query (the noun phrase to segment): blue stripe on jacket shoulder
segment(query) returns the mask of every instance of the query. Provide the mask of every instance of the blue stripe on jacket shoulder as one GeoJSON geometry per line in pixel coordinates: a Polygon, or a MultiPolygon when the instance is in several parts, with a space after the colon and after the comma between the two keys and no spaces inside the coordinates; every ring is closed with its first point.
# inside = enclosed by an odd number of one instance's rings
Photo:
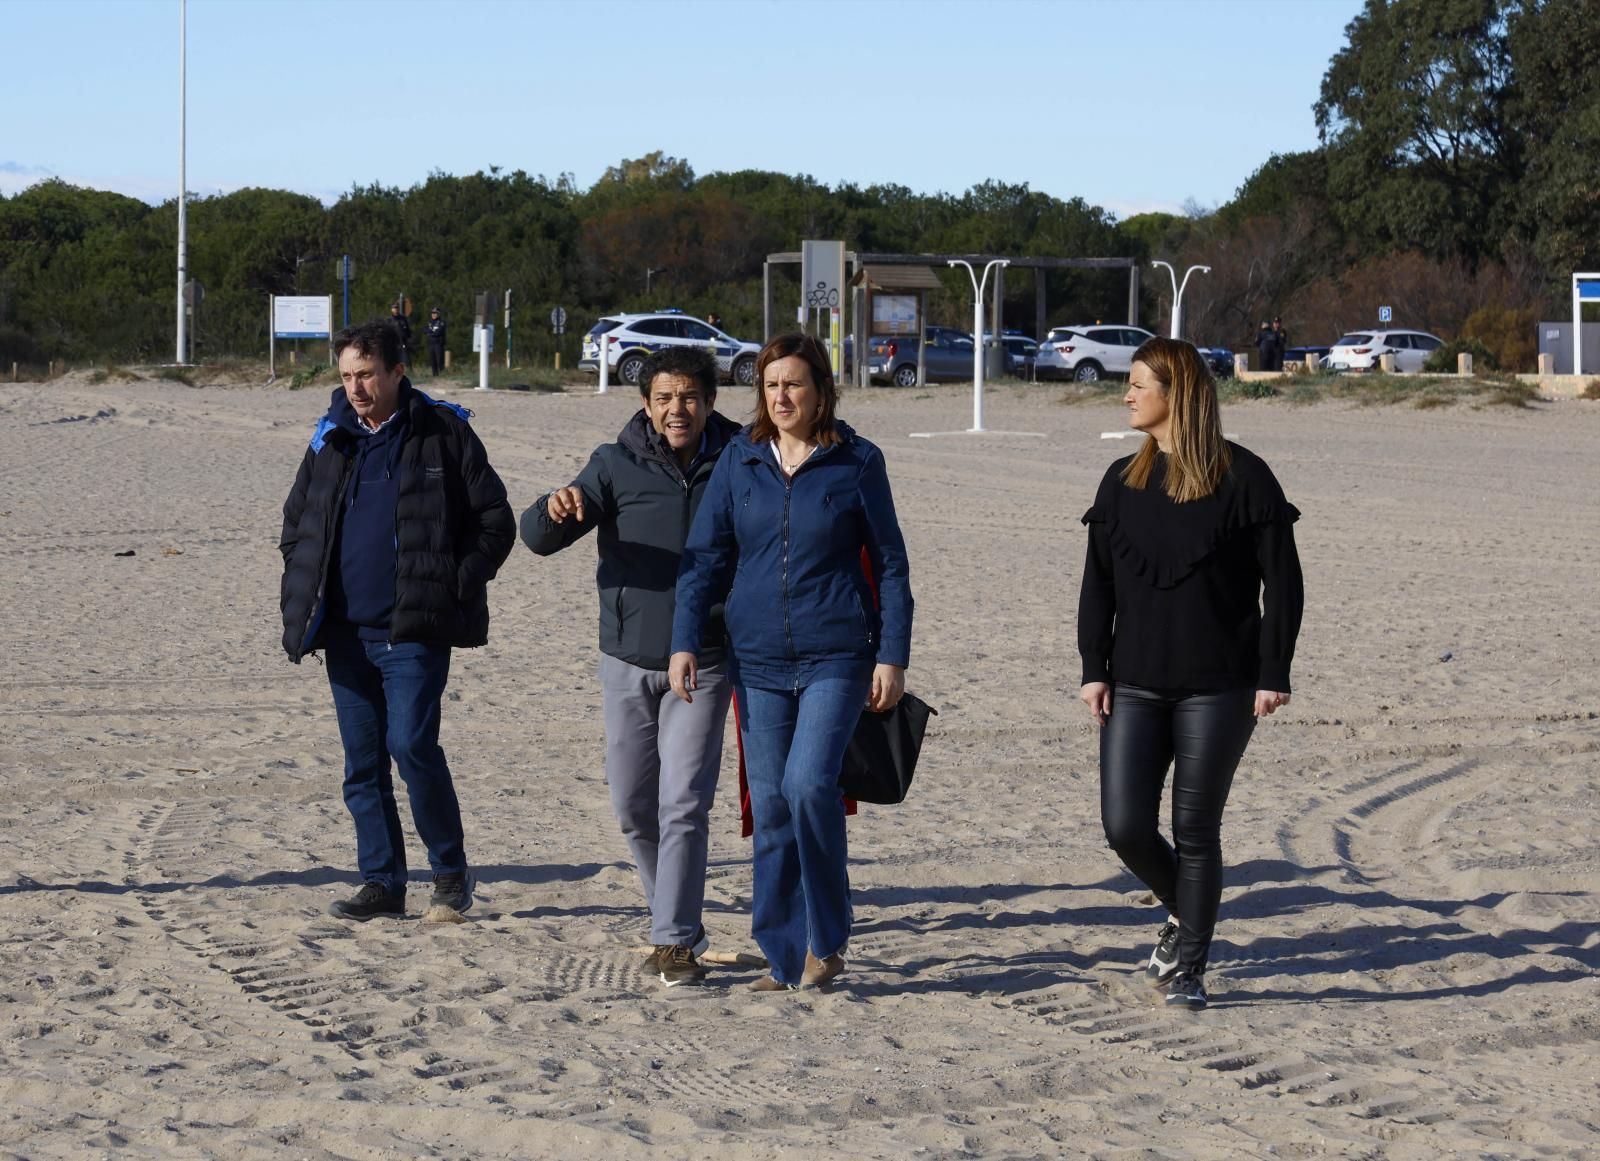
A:
{"type": "Polygon", "coordinates": [[[326,437],[329,432],[337,427],[337,423],[330,417],[324,416],[317,424],[311,437],[309,446],[313,453],[320,453],[325,443],[326,437]]]}
{"type": "Polygon", "coordinates": [[[426,393],[414,388],[417,394],[426,404],[447,409],[454,412],[463,422],[469,421],[475,413],[466,407],[450,401],[433,398],[426,393]]]}

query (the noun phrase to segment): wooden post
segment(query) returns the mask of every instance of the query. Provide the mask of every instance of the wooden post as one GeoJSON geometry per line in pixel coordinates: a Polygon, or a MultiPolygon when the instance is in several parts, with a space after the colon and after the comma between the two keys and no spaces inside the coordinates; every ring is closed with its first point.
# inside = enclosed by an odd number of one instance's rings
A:
{"type": "Polygon", "coordinates": [[[1317,373],[1320,369],[1320,365],[1319,356],[1314,353],[1308,353],[1305,357],[1305,368],[1308,373],[1317,373]]]}
{"type": "Polygon", "coordinates": [[[1395,360],[1392,354],[1387,353],[1380,355],[1379,370],[1383,373],[1391,374],[1395,372],[1395,360]]]}
{"type": "Polygon", "coordinates": [[[16,361],[13,361],[11,368],[11,379],[14,383],[18,381],[18,365],[16,361]]]}
{"type": "Polygon", "coordinates": [[[554,361],[554,369],[558,372],[561,368],[561,354],[559,350],[555,352],[554,361]]]}
{"type": "Polygon", "coordinates": [[[1249,358],[1247,353],[1236,353],[1234,356],[1234,363],[1235,375],[1241,377],[1249,370],[1249,358]]]}
{"type": "Polygon", "coordinates": [[[1473,356],[1467,352],[1462,352],[1458,354],[1458,364],[1457,371],[1458,375],[1469,376],[1473,374],[1473,356]]]}
{"type": "Polygon", "coordinates": [[[447,349],[444,353],[444,367],[446,371],[451,370],[452,360],[452,355],[451,351],[447,349]]]}
{"type": "Polygon", "coordinates": [[[1550,353],[1541,353],[1538,357],[1538,375],[1552,375],[1555,373],[1554,368],[1554,355],[1550,353]]]}

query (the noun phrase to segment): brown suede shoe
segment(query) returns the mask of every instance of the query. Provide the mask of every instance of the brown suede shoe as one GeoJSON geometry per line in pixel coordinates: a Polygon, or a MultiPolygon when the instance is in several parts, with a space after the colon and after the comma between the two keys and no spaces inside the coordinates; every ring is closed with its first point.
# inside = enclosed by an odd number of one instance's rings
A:
{"type": "Polygon", "coordinates": [[[769,976],[757,979],[750,984],[749,990],[756,992],[773,992],[795,990],[796,986],[785,984],[769,976]]]}
{"type": "Polygon", "coordinates": [[[837,953],[831,955],[821,960],[817,959],[808,949],[801,983],[801,987],[818,987],[827,985],[843,974],[846,965],[843,956],[837,953]]]}

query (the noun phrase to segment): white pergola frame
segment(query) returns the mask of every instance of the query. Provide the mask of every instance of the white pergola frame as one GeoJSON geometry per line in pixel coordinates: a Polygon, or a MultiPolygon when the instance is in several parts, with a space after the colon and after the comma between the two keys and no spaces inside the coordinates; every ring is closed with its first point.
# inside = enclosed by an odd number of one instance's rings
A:
{"type": "Polygon", "coordinates": [[[1573,326],[1573,348],[1574,352],[1573,375],[1582,375],[1582,303],[1586,301],[1600,302],[1600,273],[1588,273],[1575,272],[1572,276],[1573,326]]]}

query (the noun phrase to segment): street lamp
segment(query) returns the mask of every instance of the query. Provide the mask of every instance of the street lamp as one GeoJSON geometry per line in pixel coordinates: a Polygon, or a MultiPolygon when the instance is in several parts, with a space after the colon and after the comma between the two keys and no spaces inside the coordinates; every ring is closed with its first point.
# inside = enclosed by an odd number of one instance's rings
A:
{"type": "Polygon", "coordinates": [[[646,274],[646,290],[647,296],[650,292],[652,275],[666,272],[669,268],[664,267],[658,268],[651,268],[647,267],[646,274]]]}
{"type": "Polygon", "coordinates": [[[1170,263],[1160,260],[1152,260],[1151,265],[1155,267],[1165,267],[1168,271],[1173,287],[1174,303],[1171,318],[1170,337],[1176,339],[1181,337],[1181,301],[1183,292],[1192,273],[1197,270],[1207,274],[1211,273],[1211,267],[1202,265],[1191,266],[1187,269],[1181,287],[1178,283],[1174,269],[1170,263]]]}
{"type": "Polygon", "coordinates": [[[980,279],[969,262],[958,259],[948,260],[948,265],[952,267],[959,265],[966,268],[975,291],[974,310],[974,415],[972,433],[984,432],[982,398],[984,377],[983,366],[984,351],[983,340],[984,327],[983,314],[983,297],[988,275],[995,266],[1004,267],[1010,265],[1007,259],[994,259],[988,262],[980,279]]]}

